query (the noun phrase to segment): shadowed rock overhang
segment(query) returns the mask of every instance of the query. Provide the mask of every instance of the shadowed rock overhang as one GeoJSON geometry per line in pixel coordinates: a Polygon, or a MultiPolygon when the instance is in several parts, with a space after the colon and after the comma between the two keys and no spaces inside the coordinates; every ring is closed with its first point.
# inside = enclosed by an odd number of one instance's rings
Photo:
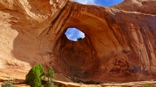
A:
{"type": "MultiPolygon", "coordinates": [[[[5,62],[4,66],[12,66],[17,68],[16,66],[21,66],[17,69],[22,69],[23,67],[26,69],[30,69],[29,64],[32,66],[39,63],[43,64],[45,68],[52,66],[57,74],[58,78],[56,79],[65,80],[59,77],[59,75],[65,76],[75,81],[79,81],[104,82],[120,82],[142,80],[148,80],[155,79],[156,71],[155,67],[156,63],[155,51],[156,49],[155,45],[156,33],[156,8],[154,4],[156,1],[152,0],[139,0],[126,0],[122,3],[118,5],[112,7],[106,8],[98,6],[90,5],[84,5],[64,0],[55,0],[51,1],[47,0],[39,1],[35,1],[30,2],[29,0],[20,1],[20,0],[10,2],[6,2],[3,0],[0,3],[0,18],[4,20],[0,20],[0,26],[1,30],[0,33],[4,33],[5,38],[0,34],[1,42],[5,43],[10,42],[8,45],[0,44],[2,55],[0,55],[1,60],[5,62]],[[76,42],[68,40],[64,33],[68,27],[75,27],[79,29],[85,33],[85,38],[81,40],[76,42]],[[6,55],[8,56],[6,59],[6,55]]],[[[6,67],[1,67],[4,69],[6,67]]]]}

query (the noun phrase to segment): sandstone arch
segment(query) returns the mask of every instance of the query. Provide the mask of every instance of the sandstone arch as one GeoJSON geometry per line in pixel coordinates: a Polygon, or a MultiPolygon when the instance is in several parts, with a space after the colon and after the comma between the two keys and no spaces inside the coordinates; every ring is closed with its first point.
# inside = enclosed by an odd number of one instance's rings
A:
{"type": "MultiPolygon", "coordinates": [[[[155,27],[156,19],[154,9],[153,12],[148,12],[148,10],[136,5],[139,3],[145,2],[141,0],[134,4],[135,0],[125,0],[125,2],[119,5],[108,8],[98,6],[90,5],[83,5],[65,0],[55,0],[52,2],[48,0],[45,0],[43,5],[37,6],[43,2],[38,1],[30,2],[30,0],[6,2],[3,0],[0,3],[0,19],[1,17],[0,24],[1,32],[0,39],[1,43],[0,44],[1,52],[0,56],[2,63],[4,64],[0,66],[4,72],[1,76],[8,76],[4,73],[6,73],[13,78],[17,78],[18,77],[14,74],[9,73],[6,69],[8,68],[21,73],[21,70],[26,71],[18,78],[23,78],[26,73],[34,64],[41,63],[46,67],[53,66],[56,72],[56,73],[73,78],[74,77],[79,80],[87,81],[110,82],[120,82],[129,81],[144,80],[155,79],[155,47],[155,40],[156,36],[155,31],[155,27]],[[74,42],[70,41],[65,37],[64,32],[69,27],[77,27],[86,34],[86,38],[78,42],[74,42]],[[131,7],[125,3],[133,4],[140,10],[136,10],[131,7]],[[129,9],[125,9],[125,7],[129,7],[129,9]],[[44,8],[45,5],[48,8],[44,8]]],[[[155,1],[149,0],[145,6],[145,7],[151,5],[155,1]]]]}

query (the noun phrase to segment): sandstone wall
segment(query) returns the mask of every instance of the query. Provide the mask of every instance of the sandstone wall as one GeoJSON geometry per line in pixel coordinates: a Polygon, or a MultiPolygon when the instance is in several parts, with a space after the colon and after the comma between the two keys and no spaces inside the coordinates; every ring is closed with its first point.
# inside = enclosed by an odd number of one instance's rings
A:
{"type": "Polygon", "coordinates": [[[26,72],[22,74],[20,78],[24,78],[24,76],[31,66],[38,63],[42,64],[46,68],[52,66],[58,75],[57,79],[64,80],[61,76],[65,76],[73,80],[80,81],[113,82],[119,82],[155,79],[156,71],[155,67],[156,63],[155,50],[156,30],[156,8],[154,4],[156,1],[152,0],[126,0],[122,3],[118,5],[108,8],[98,6],[90,5],[84,5],[64,0],[32,0],[34,1],[26,0],[22,0],[9,1],[1,0],[0,3],[0,61],[1,64],[0,67],[2,72],[1,77],[8,76],[13,78],[17,78],[15,74],[11,74],[7,69],[10,69],[21,72],[26,72]],[[75,27],[79,29],[84,32],[86,36],[84,39],[77,42],[74,42],[67,39],[64,33],[68,27],[75,27]]]}

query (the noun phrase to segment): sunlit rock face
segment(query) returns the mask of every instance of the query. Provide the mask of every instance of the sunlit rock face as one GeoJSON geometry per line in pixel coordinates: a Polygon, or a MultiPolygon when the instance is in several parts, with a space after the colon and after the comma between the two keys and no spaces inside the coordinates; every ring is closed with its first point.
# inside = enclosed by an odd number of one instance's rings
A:
{"type": "Polygon", "coordinates": [[[156,39],[156,10],[155,5],[156,1],[152,0],[139,0],[126,0],[122,3],[118,5],[108,8],[101,7],[92,5],[84,5],[72,2],[65,0],[40,0],[42,1],[34,0],[33,1],[27,0],[23,0],[9,1],[1,0],[0,5],[0,64],[1,71],[0,77],[23,78],[26,74],[30,68],[32,66],[39,63],[43,65],[46,68],[52,66],[57,74],[56,78],[60,80],[67,80],[63,78],[68,78],[75,81],[80,81],[87,82],[85,81],[98,82],[122,82],[129,81],[148,80],[155,79],[156,73],[156,59],[155,55],[156,45],[155,41],[156,39]],[[64,33],[68,27],[75,27],[79,29],[85,33],[85,38],[81,40],[77,41],[69,41],[64,33]],[[18,74],[10,72],[10,70],[18,71],[18,74]],[[135,9],[132,7],[133,5],[135,9]]]}

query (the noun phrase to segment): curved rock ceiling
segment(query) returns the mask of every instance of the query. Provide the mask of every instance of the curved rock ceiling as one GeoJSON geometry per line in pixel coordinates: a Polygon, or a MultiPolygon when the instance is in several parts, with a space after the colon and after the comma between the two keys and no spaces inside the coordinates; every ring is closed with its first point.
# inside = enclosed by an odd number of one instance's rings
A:
{"type": "MultiPolygon", "coordinates": [[[[23,0],[9,1],[1,0],[0,3],[0,34],[1,32],[0,39],[1,43],[0,44],[0,59],[4,64],[0,67],[3,72],[8,74],[11,78],[16,78],[16,74],[12,76],[6,69],[6,67],[10,67],[14,70],[22,70],[28,72],[31,66],[40,63],[46,68],[52,66],[58,76],[61,75],[65,76],[73,80],[79,81],[108,82],[120,82],[142,80],[148,80],[155,79],[156,71],[155,67],[156,63],[155,51],[156,49],[155,45],[156,33],[156,15],[155,13],[156,9],[154,5],[155,1],[153,0],[127,0],[123,3],[109,8],[91,5],[84,5],[69,1],[65,0],[55,0],[51,1],[47,0],[39,1],[35,0],[33,1],[27,0],[23,0]],[[68,27],[76,27],[85,33],[85,39],[75,42],[67,39],[64,33],[68,27]],[[133,5],[135,9],[132,7],[133,5]]],[[[58,78],[56,79],[63,80],[62,78],[58,78]]],[[[22,77],[26,74],[21,74],[22,77]]]]}

